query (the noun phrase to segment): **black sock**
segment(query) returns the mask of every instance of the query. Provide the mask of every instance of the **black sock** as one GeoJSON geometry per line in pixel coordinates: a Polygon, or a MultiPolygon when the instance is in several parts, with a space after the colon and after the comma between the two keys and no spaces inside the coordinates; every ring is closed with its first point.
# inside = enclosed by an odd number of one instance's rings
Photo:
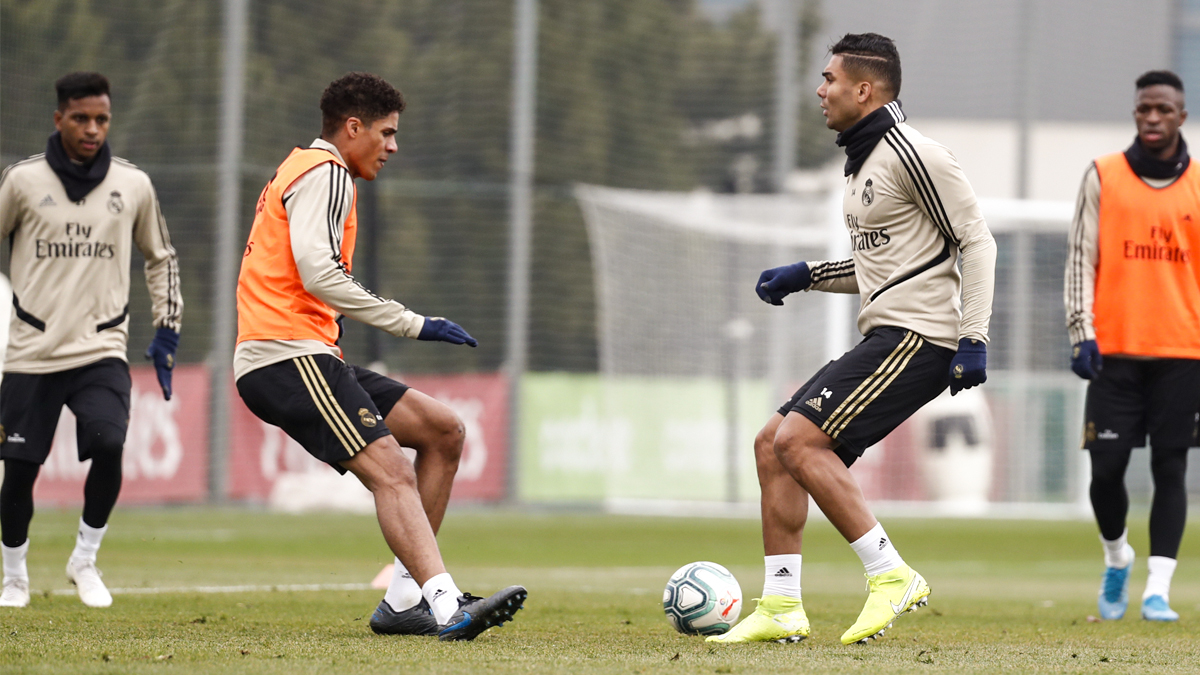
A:
{"type": "Polygon", "coordinates": [[[1187,512],[1186,474],[1188,448],[1161,449],[1154,446],[1151,451],[1151,468],[1154,481],[1154,492],[1150,516],[1150,555],[1171,558],[1176,558],[1185,527],[1187,512]]]}
{"type": "Polygon", "coordinates": [[[1128,498],[1124,479],[1132,448],[1120,449],[1090,450],[1092,466],[1089,493],[1098,526],[1103,538],[1110,541],[1118,539],[1125,532],[1128,507],[1128,498]]]}
{"type": "Polygon", "coordinates": [[[15,548],[27,542],[29,525],[34,512],[33,489],[40,468],[39,464],[22,460],[10,458],[3,460],[5,469],[3,480],[0,484],[0,541],[9,548],[15,548]]]}

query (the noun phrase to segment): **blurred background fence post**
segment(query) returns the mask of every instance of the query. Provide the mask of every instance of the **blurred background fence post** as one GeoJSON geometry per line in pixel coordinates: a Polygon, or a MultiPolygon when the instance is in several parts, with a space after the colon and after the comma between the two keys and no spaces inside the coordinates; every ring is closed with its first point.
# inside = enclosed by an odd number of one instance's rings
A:
{"type": "Polygon", "coordinates": [[[505,369],[509,382],[508,442],[510,451],[507,482],[509,499],[516,495],[520,459],[514,450],[520,442],[521,414],[521,391],[524,374],[528,366],[530,285],[533,238],[533,194],[535,177],[534,152],[536,133],[538,13],[538,0],[514,0],[514,31],[509,192],[509,260],[507,304],[508,310],[505,369]]]}
{"type": "Polygon", "coordinates": [[[217,202],[214,244],[215,273],[212,284],[213,310],[211,349],[208,359],[211,376],[211,391],[209,443],[209,479],[210,501],[221,503],[227,498],[228,453],[231,441],[229,419],[232,390],[232,364],[236,335],[236,283],[240,262],[240,221],[243,215],[240,211],[242,182],[247,36],[249,0],[223,0],[222,75],[218,156],[217,202]]]}

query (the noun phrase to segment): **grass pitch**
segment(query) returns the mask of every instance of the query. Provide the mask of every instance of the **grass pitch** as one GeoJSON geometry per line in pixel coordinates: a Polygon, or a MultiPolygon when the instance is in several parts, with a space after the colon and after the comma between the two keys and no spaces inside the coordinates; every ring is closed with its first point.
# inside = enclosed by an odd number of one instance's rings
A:
{"type": "MultiPolygon", "coordinates": [[[[901,552],[932,584],[931,607],[901,618],[881,642],[844,647],[838,638],[857,616],[865,596],[861,565],[829,524],[815,521],[806,535],[803,587],[814,636],[801,644],[713,645],[672,631],[660,610],[661,589],[674,568],[706,558],[724,564],[739,577],[747,602],[761,591],[761,548],[757,521],[667,519],[461,510],[450,513],[439,539],[451,571],[462,588],[485,595],[513,582],[528,586],[531,596],[513,624],[489,631],[472,643],[442,643],[430,638],[375,636],[366,623],[382,592],[362,590],[122,593],[107,610],[86,609],[69,590],[62,568],[74,542],[77,512],[39,511],[31,530],[30,575],[37,593],[28,609],[0,611],[0,673],[460,673],[545,673],[1010,672],[1195,672],[1200,666],[1200,587],[1197,536],[1185,537],[1171,602],[1182,618],[1178,624],[1150,624],[1137,617],[1147,547],[1143,515],[1131,519],[1131,540],[1140,556],[1134,576],[1130,617],[1118,622],[1091,623],[1102,564],[1093,524],[1082,522],[926,521],[883,519],[901,552]]],[[[148,589],[301,584],[366,584],[390,558],[372,517],[335,515],[288,516],[233,509],[116,510],[98,562],[111,588],[148,589]]]]}

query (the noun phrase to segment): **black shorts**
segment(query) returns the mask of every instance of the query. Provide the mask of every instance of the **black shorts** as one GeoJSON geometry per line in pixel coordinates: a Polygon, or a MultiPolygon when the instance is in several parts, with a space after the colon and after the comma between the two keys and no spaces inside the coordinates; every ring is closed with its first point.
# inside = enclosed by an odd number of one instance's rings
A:
{"type": "Polygon", "coordinates": [[[795,412],[805,416],[839,444],[835,451],[848,467],[869,447],[880,441],[925,404],[940,394],[950,383],[949,365],[956,351],[932,344],[917,333],[896,327],[880,327],[872,331],[852,350],[823,367],[777,411],[782,415],[795,412]]]}
{"type": "Polygon", "coordinates": [[[1186,359],[1162,359],[1144,360],[1106,356],[1098,377],[1089,383],[1086,395],[1083,448],[1091,450],[1123,450],[1144,446],[1148,435],[1152,445],[1164,449],[1196,446],[1196,417],[1200,402],[1200,360],[1186,359]]]}
{"type": "Polygon", "coordinates": [[[119,358],[107,358],[78,368],[47,374],[5,373],[0,388],[0,458],[21,460],[42,464],[48,457],[63,405],[67,406],[76,417],[76,429],[79,461],[90,459],[90,445],[82,440],[89,437],[85,430],[96,425],[106,425],[118,431],[121,438],[125,438],[129,420],[131,384],[128,364],[119,358]]]}
{"type": "Polygon", "coordinates": [[[383,420],[408,389],[406,385],[363,368],[349,365],[330,354],[300,356],[251,371],[237,380],[238,392],[251,412],[264,421],[281,428],[316,458],[329,464],[341,473],[347,471],[339,463],[351,458],[372,442],[391,434],[383,420]]]}

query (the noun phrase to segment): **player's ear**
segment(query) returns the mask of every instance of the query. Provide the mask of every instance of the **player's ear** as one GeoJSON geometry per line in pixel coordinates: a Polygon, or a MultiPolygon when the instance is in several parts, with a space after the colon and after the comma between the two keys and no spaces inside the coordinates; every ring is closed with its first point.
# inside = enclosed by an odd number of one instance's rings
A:
{"type": "Polygon", "coordinates": [[[1180,114],[1180,125],[1182,126],[1186,120],[1188,116],[1188,112],[1187,112],[1186,108],[1182,108],[1180,114]]]}
{"type": "Polygon", "coordinates": [[[859,104],[864,103],[869,100],[873,91],[873,84],[869,81],[863,81],[858,86],[857,97],[859,104]]]}
{"type": "Polygon", "coordinates": [[[357,137],[364,127],[365,126],[359,118],[351,116],[345,121],[345,129],[348,138],[352,139],[357,137]]]}
{"type": "Polygon", "coordinates": [[[56,129],[61,130],[60,125],[63,118],[62,110],[56,108],[53,116],[54,122],[56,129]]]}

